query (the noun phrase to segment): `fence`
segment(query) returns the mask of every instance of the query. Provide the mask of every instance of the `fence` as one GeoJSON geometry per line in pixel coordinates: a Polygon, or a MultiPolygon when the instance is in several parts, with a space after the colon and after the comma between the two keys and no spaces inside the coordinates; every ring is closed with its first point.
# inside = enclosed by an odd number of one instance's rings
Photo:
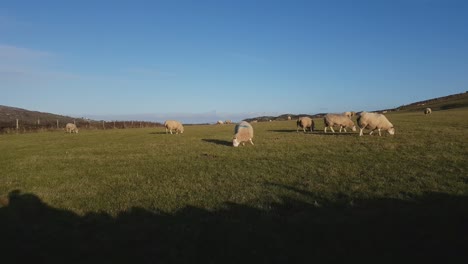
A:
{"type": "Polygon", "coordinates": [[[142,121],[94,121],[81,119],[69,120],[62,120],[58,119],[54,120],[38,120],[34,122],[28,121],[23,121],[19,119],[8,121],[0,121],[0,134],[11,133],[25,133],[47,131],[65,130],[66,123],[75,123],[79,129],[116,129],[139,128],[159,127],[163,127],[162,123],[142,121]]]}

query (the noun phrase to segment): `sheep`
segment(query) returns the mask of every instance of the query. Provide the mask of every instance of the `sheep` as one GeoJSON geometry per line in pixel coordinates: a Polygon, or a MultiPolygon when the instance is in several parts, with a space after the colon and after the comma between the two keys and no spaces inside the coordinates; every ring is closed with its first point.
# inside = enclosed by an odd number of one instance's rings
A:
{"type": "Polygon", "coordinates": [[[296,121],[297,127],[296,133],[297,132],[298,132],[299,127],[303,128],[303,132],[305,133],[307,128],[310,128],[311,133],[314,129],[315,125],[313,120],[311,118],[307,117],[298,117],[300,118],[296,121]]]}
{"type": "Polygon", "coordinates": [[[67,123],[66,126],[66,132],[69,133],[78,133],[78,129],[76,125],[72,123],[67,123]]]}
{"type": "Polygon", "coordinates": [[[324,133],[327,133],[327,128],[329,127],[333,133],[335,132],[333,128],[334,125],[339,125],[340,127],[339,133],[343,129],[345,133],[346,131],[347,133],[346,128],[350,128],[353,130],[351,131],[356,131],[356,127],[353,122],[350,118],[343,114],[326,114],[324,117],[324,125],[325,123],[324,133]]]}
{"type": "Polygon", "coordinates": [[[292,119],[290,115],[289,117],[288,115],[287,120],[291,120],[292,119]]]}
{"type": "Polygon", "coordinates": [[[218,120],[216,124],[221,125],[225,123],[221,120],[218,120]]]}
{"type": "Polygon", "coordinates": [[[166,120],[164,123],[164,125],[166,129],[166,134],[167,134],[169,130],[170,134],[173,134],[172,131],[172,130],[176,130],[175,131],[177,135],[180,131],[181,135],[184,131],[184,128],[182,124],[178,121],[174,120],[166,120]]]}
{"type": "Polygon", "coordinates": [[[225,120],[224,123],[226,124],[230,124],[233,122],[230,120],[225,120]]]}
{"type": "Polygon", "coordinates": [[[250,142],[253,146],[254,144],[252,140],[253,136],[253,128],[248,122],[244,121],[243,121],[235,126],[233,141],[233,145],[234,147],[238,147],[241,142],[243,146],[244,144],[245,146],[245,142],[250,142]]]}
{"type": "Polygon", "coordinates": [[[424,111],[425,116],[426,115],[429,114],[433,113],[432,112],[431,108],[426,108],[424,111]]]}
{"type": "Polygon", "coordinates": [[[370,129],[372,131],[368,134],[371,135],[376,130],[378,130],[379,134],[380,137],[381,135],[381,130],[387,130],[387,131],[390,135],[394,135],[395,134],[395,130],[393,124],[389,122],[389,120],[382,114],[374,113],[362,112],[358,118],[357,121],[360,128],[360,134],[358,135],[362,136],[364,128],[370,129]]]}

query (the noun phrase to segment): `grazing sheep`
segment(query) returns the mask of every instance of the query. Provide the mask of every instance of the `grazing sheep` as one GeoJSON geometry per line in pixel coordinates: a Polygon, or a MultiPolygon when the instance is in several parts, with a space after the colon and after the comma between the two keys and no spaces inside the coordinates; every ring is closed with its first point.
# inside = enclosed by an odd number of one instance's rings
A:
{"type": "Polygon", "coordinates": [[[429,114],[433,113],[432,112],[431,108],[426,108],[424,111],[425,116],[426,115],[429,114]]]}
{"type": "Polygon", "coordinates": [[[181,135],[184,131],[184,128],[182,124],[178,121],[174,120],[166,120],[164,124],[166,129],[166,134],[167,134],[169,130],[170,134],[173,134],[172,131],[172,130],[176,130],[175,131],[177,135],[180,131],[181,135]]]}
{"type": "Polygon", "coordinates": [[[307,117],[300,117],[297,121],[297,129],[296,131],[297,133],[300,126],[302,128],[304,133],[305,133],[307,128],[310,128],[311,133],[313,130],[314,132],[314,126],[315,126],[314,122],[311,118],[307,117]]]}
{"type": "Polygon", "coordinates": [[[291,116],[289,116],[288,115],[287,120],[291,120],[291,116]]]}
{"type": "Polygon", "coordinates": [[[67,123],[66,126],[66,132],[69,133],[78,133],[78,129],[76,125],[72,123],[67,123]]]}
{"type": "Polygon", "coordinates": [[[324,132],[327,133],[327,128],[329,127],[333,133],[335,132],[333,128],[334,125],[339,125],[340,127],[339,133],[343,129],[345,133],[346,131],[347,133],[346,128],[350,128],[353,130],[351,131],[356,131],[356,126],[355,126],[353,121],[347,116],[343,114],[326,114],[324,117],[324,123],[325,125],[324,132]]]}
{"type": "Polygon", "coordinates": [[[381,135],[381,130],[387,130],[387,131],[390,135],[394,135],[395,131],[395,130],[392,123],[390,123],[388,119],[382,114],[374,113],[362,112],[357,120],[358,124],[360,128],[360,134],[358,135],[362,136],[363,134],[363,129],[366,128],[371,130],[372,131],[368,134],[371,135],[376,130],[378,130],[379,134],[380,137],[381,135]]]}
{"type": "Polygon", "coordinates": [[[221,125],[225,123],[221,120],[218,120],[216,124],[221,125]]]}
{"type": "Polygon", "coordinates": [[[244,144],[245,146],[245,142],[249,142],[253,145],[255,144],[252,142],[253,134],[253,128],[248,122],[244,121],[242,121],[242,122],[236,125],[233,140],[233,145],[234,147],[238,147],[241,142],[243,146],[244,144]]]}
{"type": "Polygon", "coordinates": [[[257,120],[253,120],[252,123],[257,123],[259,121],[257,120]]]}
{"type": "Polygon", "coordinates": [[[231,124],[233,122],[230,120],[225,120],[225,122],[223,123],[227,124],[231,124]]]}

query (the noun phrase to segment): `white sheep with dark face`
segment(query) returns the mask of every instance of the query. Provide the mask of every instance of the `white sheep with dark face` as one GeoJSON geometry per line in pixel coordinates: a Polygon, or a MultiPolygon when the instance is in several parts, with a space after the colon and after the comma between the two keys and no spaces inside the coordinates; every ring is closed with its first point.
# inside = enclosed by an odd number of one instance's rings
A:
{"type": "Polygon", "coordinates": [[[245,146],[245,142],[250,142],[253,146],[254,144],[252,140],[254,135],[253,132],[253,128],[248,122],[244,121],[243,121],[235,126],[233,141],[233,145],[234,147],[238,147],[241,142],[243,146],[244,144],[245,146]]]}
{"type": "Polygon", "coordinates": [[[363,130],[366,128],[371,130],[372,131],[368,134],[371,135],[376,130],[378,130],[379,134],[380,137],[381,135],[381,130],[386,130],[390,135],[394,135],[395,134],[395,130],[393,124],[389,122],[389,121],[383,114],[364,112],[362,112],[358,118],[357,121],[360,128],[360,136],[364,135],[363,134],[363,130]]]}
{"type": "Polygon", "coordinates": [[[424,111],[425,116],[426,115],[429,114],[433,113],[432,112],[431,108],[426,108],[424,111]]]}

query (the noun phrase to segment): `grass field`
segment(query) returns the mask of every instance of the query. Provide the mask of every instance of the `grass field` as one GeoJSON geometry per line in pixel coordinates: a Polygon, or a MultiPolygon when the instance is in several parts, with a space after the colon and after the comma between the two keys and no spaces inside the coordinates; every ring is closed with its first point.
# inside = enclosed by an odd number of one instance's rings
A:
{"type": "Polygon", "coordinates": [[[390,262],[404,258],[431,261],[467,260],[468,230],[468,107],[441,111],[425,116],[420,112],[394,112],[386,115],[396,128],[396,136],[358,136],[358,132],[348,133],[323,134],[323,121],[316,118],[316,133],[296,133],[295,121],[278,121],[253,124],[255,135],[253,145],[233,149],[231,139],[235,125],[209,126],[186,126],[183,135],[168,135],[161,129],[80,130],[79,135],[54,132],[0,136],[0,202],[0,223],[3,228],[0,234],[6,259],[25,260],[26,255],[34,257],[40,262],[129,262],[160,263],[189,262],[228,263],[251,262],[272,263],[326,261],[368,258],[380,262],[390,262]]]}

